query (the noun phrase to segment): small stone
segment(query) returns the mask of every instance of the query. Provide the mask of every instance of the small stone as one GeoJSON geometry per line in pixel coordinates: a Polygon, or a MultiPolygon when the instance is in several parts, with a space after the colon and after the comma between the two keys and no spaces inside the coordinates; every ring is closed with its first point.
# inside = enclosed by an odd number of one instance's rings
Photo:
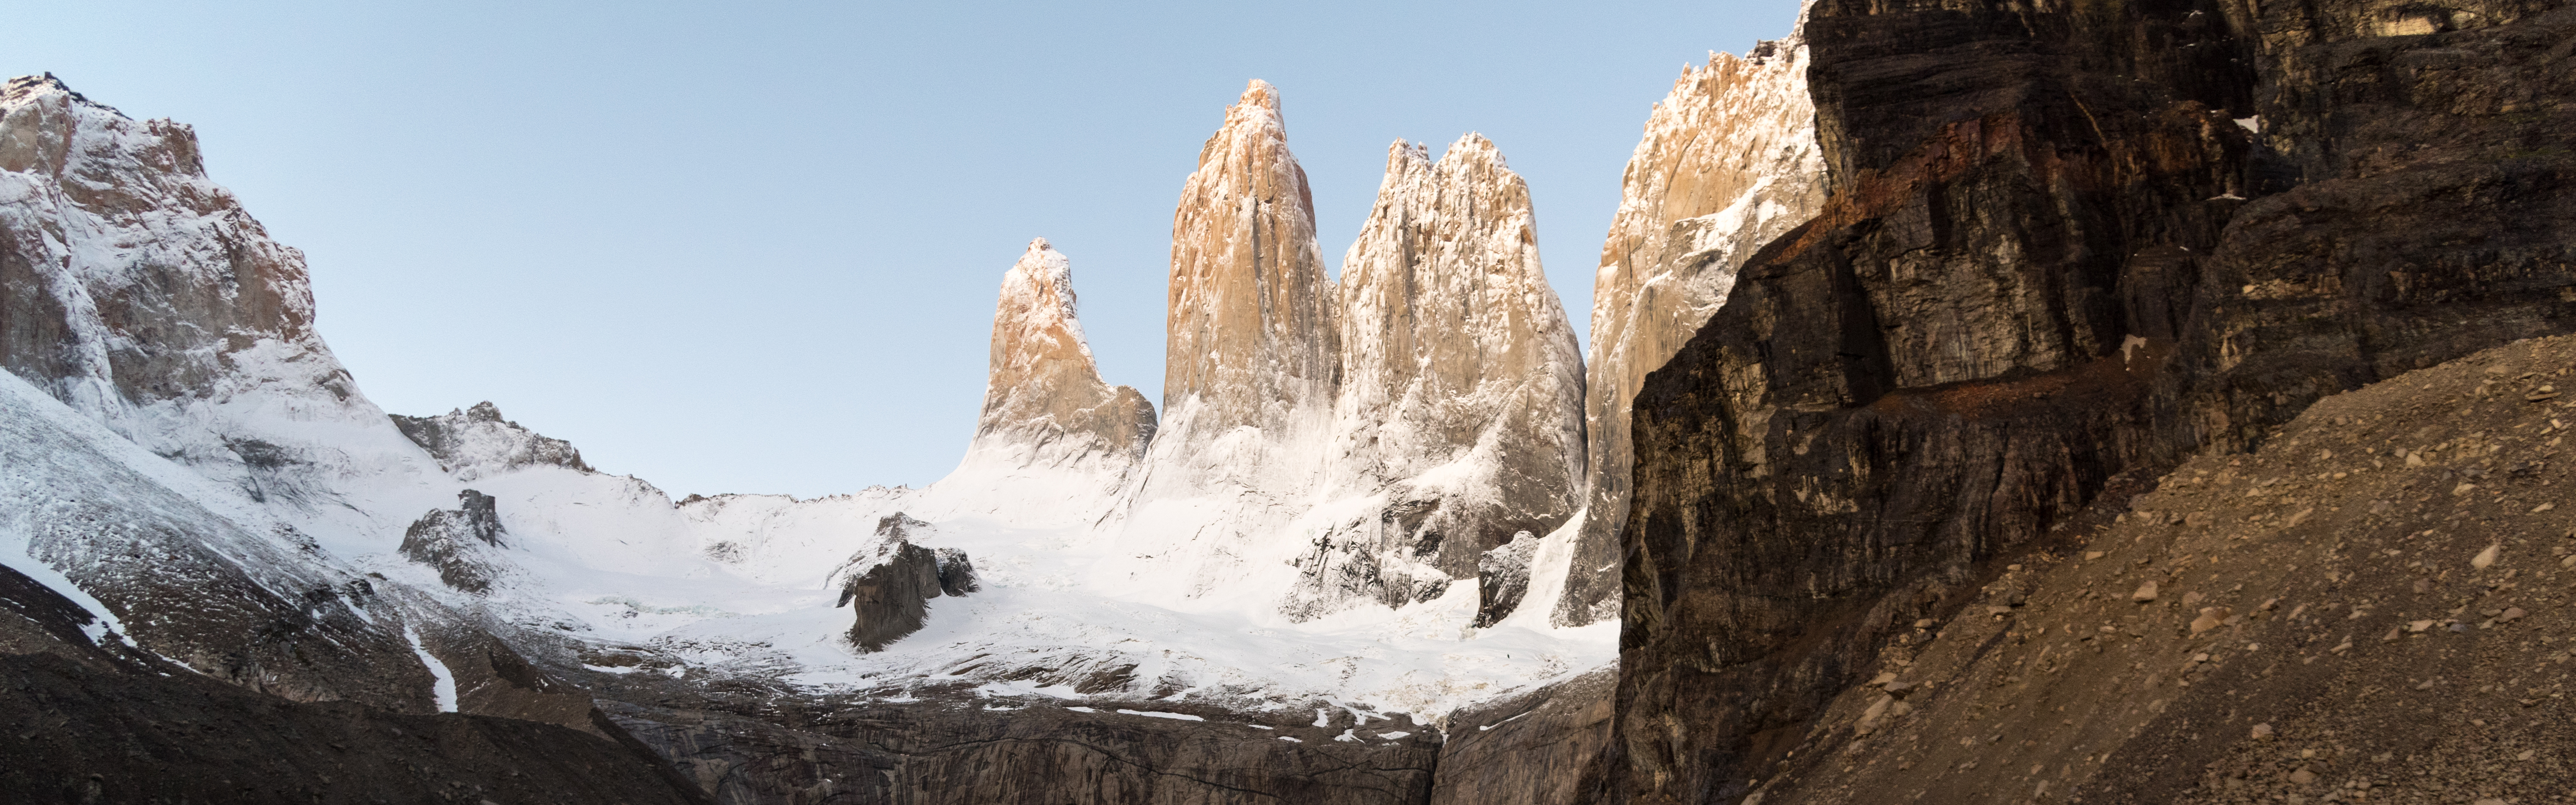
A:
{"type": "Polygon", "coordinates": [[[2023,566],[2019,564],[2009,564],[2006,569],[2010,572],[2018,572],[2022,570],[2023,566]]]}
{"type": "Polygon", "coordinates": [[[2409,468],[2419,468],[2427,465],[2422,458],[2420,454],[2411,453],[2406,456],[2405,465],[2409,468]]]}
{"type": "Polygon", "coordinates": [[[1917,686],[1910,683],[1900,682],[1891,682],[1882,687],[1889,695],[1899,698],[1903,698],[1915,690],[1917,686]]]}
{"type": "Polygon", "coordinates": [[[2258,608],[2263,611],[2270,611],[2275,610],[2279,601],[2278,597],[2265,600],[2258,608]]]}
{"type": "Polygon", "coordinates": [[[2482,798],[2474,802],[2473,805],[2508,805],[2507,801],[2499,798],[2482,798]]]}
{"type": "Polygon", "coordinates": [[[2104,556],[2106,552],[2100,551],[2090,551],[2085,554],[2086,561],[2098,560],[2104,556]]]}
{"type": "Polygon", "coordinates": [[[2470,563],[2475,569],[2485,569],[2496,563],[2500,556],[2501,544],[2496,544],[2488,547],[2473,557],[2470,563]]]}
{"type": "Polygon", "coordinates": [[[2222,625],[2232,613],[2227,607],[2208,607],[2200,609],[2198,618],[2190,623],[2189,628],[2192,634],[2196,635],[2217,628],[2222,625]]]}
{"type": "Polygon", "coordinates": [[[2554,502],[2545,502],[2532,509],[2531,512],[2535,514],[2545,512],[2552,510],[2555,506],[2554,502]]]}
{"type": "Polygon", "coordinates": [[[2518,607],[2509,607],[2496,617],[2497,622],[2502,623],[2509,623],[2526,616],[2528,613],[2524,610],[2518,607]]]}
{"type": "Polygon", "coordinates": [[[2516,758],[2517,761],[2528,761],[2536,757],[2536,750],[2526,750],[2518,755],[2516,758]]]}
{"type": "Polygon", "coordinates": [[[2251,737],[2256,740],[2267,740],[2273,738],[2275,733],[2274,727],[2266,722],[2252,726],[2251,737]]]}
{"type": "Polygon", "coordinates": [[[2006,615],[2012,612],[2012,606],[1993,605],[1986,608],[1987,614],[1997,616],[2006,615]]]}
{"type": "Polygon", "coordinates": [[[1932,627],[1936,623],[1931,619],[1919,619],[1913,623],[1913,628],[1920,629],[1927,629],[1932,627]]]}
{"type": "Polygon", "coordinates": [[[2420,633],[2430,630],[2436,623],[2436,621],[2430,620],[2417,620],[2409,623],[2406,627],[2407,631],[2413,633],[2420,633]]]}
{"type": "Polygon", "coordinates": [[[2294,784],[2303,785],[2313,784],[2318,777],[2306,767],[2302,767],[2288,774],[2288,780],[2294,784]]]}
{"type": "Polygon", "coordinates": [[[1882,672],[1872,679],[1869,686],[1883,686],[1897,680],[1898,675],[1893,672],[1882,672]]]}
{"type": "Polygon", "coordinates": [[[2393,752],[2384,752],[2374,756],[2370,759],[2376,763],[2386,763],[2391,761],[2395,757],[2393,752]]]}
{"type": "Polygon", "coordinates": [[[2463,482],[2455,487],[2450,493],[2454,496],[2463,496],[2477,489],[2477,485],[2470,483],[2463,482]]]}
{"type": "Polygon", "coordinates": [[[2158,586],[2155,581],[2150,580],[2141,584],[2132,595],[2133,601],[2141,603],[2154,601],[2158,595],[2158,586]]]}
{"type": "Polygon", "coordinates": [[[2185,594],[2182,600],[2183,605],[2188,606],[2194,606],[2206,598],[2201,592],[2194,591],[2185,594]]]}

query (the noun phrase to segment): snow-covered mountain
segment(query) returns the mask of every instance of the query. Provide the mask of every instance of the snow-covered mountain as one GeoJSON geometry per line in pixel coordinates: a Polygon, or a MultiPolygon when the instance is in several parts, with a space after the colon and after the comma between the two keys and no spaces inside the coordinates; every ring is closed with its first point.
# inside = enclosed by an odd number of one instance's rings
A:
{"type": "MultiPolygon", "coordinates": [[[[1613,659],[1616,625],[1564,617],[1555,602],[1582,600],[1616,571],[1578,552],[1587,489],[1598,506],[1601,412],[1593,412],[1587,457],[1586,376],[1570,326],[1540,267],[1529,191],[1492,142],[1470,133],[1440,156],[1401,140],[1339,284],[1325,275],[1306,178],[1288,149],[1278,90],[1253,81],[1209,140],[1175,210],[1165,411],[1100,376],[1078,317],[1069,258],[1038,239],[1001,276],[983,415],[956,472],[925,489],[877,487],[815,500],[752,494],[672,499],[647,481],[592,468],[574,446],[519,425],[488,401],[435,416],[389,416],[368,401],[316,332],[304,264],[206,177],[187,126],[128,118],[45,77],[10,81],[0,103],[0,381],[1,562],[93,610],[102,628],[205,674],[298,699],[352,699],[395,710],[485,712],[599,730],[581,685],[715,692],[748,685],[805,701],[915,702],[927,694],[1018,708],[1033,700],[1256,715],[1320,706],[1314,726],[1405,712],[1436,725],[1468,703],[1602,668],[1613,659]]],[[[1622,227],[1647,233],[1619,253],[1646,254],[1605,343],[1669,345],[1715,302],[1737,251],[1809,205],[1813,134],[1790,126],[1798,62],[1790,50],[1693,72],[1658,111],[1632,173],[1622,227]],[[1749,98],[1775,104],[1714,150],[1680,133],[1749,98]]],[[[1629,345],[1611,363],[1643,373],[1629,345]]]]}

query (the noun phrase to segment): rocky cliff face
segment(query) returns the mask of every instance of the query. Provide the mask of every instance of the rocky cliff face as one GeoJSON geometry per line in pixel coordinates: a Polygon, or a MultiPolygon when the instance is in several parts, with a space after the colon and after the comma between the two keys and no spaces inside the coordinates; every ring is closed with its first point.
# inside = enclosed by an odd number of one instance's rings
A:
{"type": "Polygon", "coordinates": [[[1539,264],[1535,226],[1526,186],[1490,141],[1474,133],[1457,140],[1435,164],[1422,147],[1398,141],[1391,149],[1378,201],[1343,263],[1340,299],[1341,385],[1325,467],[1326,496],[1383,499],[1377,506],[1327,529],[1302,564],[1290,611],[1314,615],[1350,601],[1373,599],[1390,607],[1439,595],[1453,578],[1477,578],[1479,558],[1521,533],[1547,534],[1575,511],[1582,468],[1581,364],[1573,334],[1539,264]]]}
{"type": "Polygon", "coordinates": [[[1004,275],[995,315],[990,354],[990,378],[978,426],[962,469],[988,473],[1076,474],[1099,477],[1102,492],[1117,489],[1141,457],[1156,431],[1155,411],[1141,393],[1128,386],[1111,386],[1101,378],[1077,316],[1069,259],[1040,237],[1004,275]]]}
{"type": "Polygon", "coordinates": [[[1238,484],[1271,495],[1294,495],[1311,489],[1320,454],[1314,447],[1330,419],[1339,372],[1332,290],[1315,238],[1312,198],[1304,173],[1287,147],[1278,91],[1266,82],[1254,81],[1227,112],[1223,125],[1205,144],[1196,170],[1186,182],[1174,217],[1163,429],[1154,442],[1155,466],[1142,488],[1147,497],[1184,496],[1238,484]]]}
{"type": "Polygon", "coordinates": [[[1617,783],[1636,802],[1731,801],[1771,774],[1833,696],[1878,661],[1884,645],[1921,619],[1954,613],[2005,557],[2073,521],[2089,501],[2121,499],[2192,452],[2243,450],[2317,398],[2505,341],[2576,326],[2570,228],[2576,226],[2576,157],[2549,143],[2571,123],[2564,60],[2570,11],[2475,3],[2439,11],[2365,3],[2116,5],[2076,11],[1981,5],[1818,2],[1806,28],[1822,144],[1834,194],[1816,218],[1755,254],[1717,315],[1641,389],[1635,405],[1635,488],[1627,527],[1617,783]]]}
{"type": "Polygon", "coordinates": [[[1705,66],[1688,70],[1652,112],[1623,177],[1623,193],[1596,273],[1584,410],[1587,433],[1586,512],[1568,585],[1552,616],[1561,624],[1579,624],[1617,616],[1618,533],[1627,518],[1631,463],[1630,404],[1648,373],[1664,364],[1726,299],[1741,266],[1760,246],[1812,217],[1824,199],[1824,177],[1807,80],[1809,57],[1801,37],[1761,43],[1744,57],[1713,52],[1705,66]]]}

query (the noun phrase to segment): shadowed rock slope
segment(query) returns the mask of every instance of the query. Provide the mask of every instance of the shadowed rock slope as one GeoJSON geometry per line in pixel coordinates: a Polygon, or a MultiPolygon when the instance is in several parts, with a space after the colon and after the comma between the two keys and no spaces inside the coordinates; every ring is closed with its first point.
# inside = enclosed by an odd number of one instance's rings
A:
{"type": "MultiPolygon", "coordinates": [[[[2331,1],[2311,4],[2192,2],[2039,9],[1981,4],[1818,2],[1805,32],[1832,196],[1815,220],[1765,247],[1744,269],[1727,304],[1642,390],[1635,405],[1636,489],[1627,529],[1617,784],[1631,802],[1735,801],[1774,772],[1838,694],[1877,668],[1888,640],[1973,593],[1974,582],[2103,500],[2122,500],[2190,455],[2246,450],[2318,398],[2519,339],[2576,327],[2576,159],[2562,139],[2576,120],[2568,58],[2576,13],[2542,4],[2472,3],[2445,8],[2331,1]]],[[[2025,797],[2027,790],[1958,793],[1964,799],[2025,797]]]]}
{"type": "Polygon", "coordinates": [[[2410,802],[2555,801],[2576,784],[2576,719],[2566,694],[2576,677],[2576,509],[2570,509],[2567,424],[2576,414],[2559,390],[2576,379],[2576,336],[2517,343],[2318,401],[2253,452],[2197,454],[2141,494],[2096,502],[2044,537],[1959,581],[1944,604],[1885,641],[1868,680],[1834,695],[1821,718],[1782,742],[1785,761],[1761,772],[1765,803],[1976,802],[2233,803],[2355,800],[2410,802]]]}

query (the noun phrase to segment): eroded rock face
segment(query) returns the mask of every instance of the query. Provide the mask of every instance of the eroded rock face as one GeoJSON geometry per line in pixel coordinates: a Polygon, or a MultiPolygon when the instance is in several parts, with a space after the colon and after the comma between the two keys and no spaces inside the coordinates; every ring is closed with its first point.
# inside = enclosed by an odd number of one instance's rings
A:
{"type": "Polygon", "coordinates": [[[1294,615],[1319,614],[1361,599],[1394,606],[1439,595],[1452,579],[1475,577],[1479,557],[1519,532],[1548,533],[1576,509],[1582,473],[1582,365],[1573,333],[1541,269],[1527,187],[1488,139],[1469,133],[1433,163],[1422,146],[1397,141],[1391,148],[1377,204],[1345,259],[1340,291],[1341,385],[1325,467],[1327,497],[1383,497],[1377,511],[1337,525],[1317,537],[1316,551],[1300,559],[1301,579],[1287,610],[1294,615]]]}
{"type": "Polygon", "coordinates": [[[1237,484],[1277,495],[1300,494],[1312,487],[1321,452],[1314,449],[1330,419],[1340,366],[1331,284],[1314,238],[1313,205],[1305,174],[1288,149],[1278,90],[1256,79],[1228,111],[1223,126],[1205,144],[1196,170],[1186,181],[1174,218],[1163,430],[1154,441],[1156,471],[1143,487],[1147,497],[1185,496],[1237,484]]]}
{"type": "Polygon", "coordinates": [[[426,451],[459,480],[469,482],[511,470],[538,465],[558,466],[584,472],[594,471],[568,441],[543,436],[505,418],[491,402],[485,401],[463,410],[430,417],[389,416],[399,432],[426,451]]]}
{"type": "Polygon", "coordinates": [[[465,592],[479,594],[488,592],[499,571],[508,564],[487,553],[502,546],[503,528],[498,519],[495,498],[471,489],[459,492],[459,509],[433,509],[411,524],[405,532],[398,550],[406,558],[434,567],[445,585],[465,592]]]}
{"type": "Polygon", "coordinates": [[[1741,266],[1762,245],[1813,217],[1824,201],[1824,176],[1807,79],[1809,58],[1802,38],[1762,43],[1745,57],[1713,52],[1705,66],[1686,71],[1652,113],[1624,174],[1622,200],[1603,248],[1595,283],[1591,347],[1584,404],[1587,433],[1586,513],[1566,591],[1552,615],[1558,624],[1575,625],[1617,616],[1618,539],[1631,487],[1630,409],[1647,373],[1663,365],[1726,299],[1741,266]]]}
{"type": "Polygon", "coordinates": [[[2103,496],[2125,496],[2190,453],[2246,449],[2318,397],[2510,340],[2576,327],[2576,253],[2576,155],[2536,148],[2576,123],[2569,106],[2521,104],[2576,94],[2554,62],[2576,14],[2500,3],[2463,6],[2451,31],[2382,38],[2368,20],[2403,26],[2421,10],[2336,1],[2297,11],[2216,3],[2037,12],[2019,6],[1835,3],[1818,3],[1807,27],[1822,137],[1836,193],[1815,221],[1773,242],[1748,263],[1724,307],[1640,392],[1635,407],[1636,486],[1627,527],[1618,783],[1637,803],[1735,799],[1791,746],[1756,736],[1804,734],[1829,700],[1916,618],[1956,604],[1968,580],[1992,576],[1999,553],[2032,544],[2103,496]]]}
{"type": "Polygon", "coordinates": [[[1077,316],[1069,260],[1042,238],[1033,240],[1025,253],[1004,276],[992,334],[988,387],[976,434],[965,461],[969,468],[1006,472],[1018,470],[1064,470],[1101,476],[1107,488],[1115,488],[1143,455],[1157,428],[1154,410],[1141,393],[1128,386],[1110,386],[1100,376],[1077,316]]]}

